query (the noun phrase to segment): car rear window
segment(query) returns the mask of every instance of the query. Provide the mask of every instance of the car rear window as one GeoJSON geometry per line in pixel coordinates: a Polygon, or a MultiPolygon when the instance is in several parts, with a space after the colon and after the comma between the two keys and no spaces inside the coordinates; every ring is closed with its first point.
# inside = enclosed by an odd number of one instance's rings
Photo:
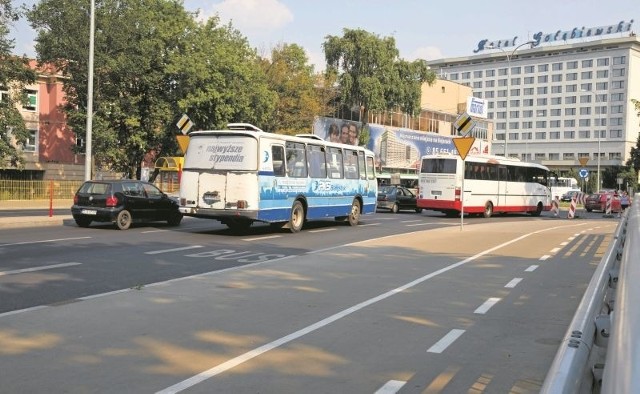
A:
{"type": "Polygon", "coordinates": [[[110,192],[111,184],[107,183],[102,183],[88,182],[83,184],[79,191],[80,193],[97,194],[107,194],[110,192]]]}

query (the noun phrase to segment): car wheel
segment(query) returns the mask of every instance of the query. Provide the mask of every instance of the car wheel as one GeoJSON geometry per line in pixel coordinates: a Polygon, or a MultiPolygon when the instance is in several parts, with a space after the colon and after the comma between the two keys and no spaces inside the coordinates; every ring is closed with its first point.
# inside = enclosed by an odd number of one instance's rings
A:
{"type": "Polygon", "coordinates": [[[76,224],[80,227],[86,228],[89,227],[92,221],[92,220],[84,218],[76,218],[75,220],[76,224]]]}
{"type": "Polygon", "coordinates": [[[167,220],[168,225],[173,226],[178,226],[181,222],[183,216],[180,212],[176,211],[172,211],[174,212],[171,212],[168,219],[167,220]]]}
{"type": "Polygon", "coordinates": [[[421,208],[415,208],[415,212],[417,213],[421,213],[423,209],[421,208]]]}
{"type": "Polygon", "coordinates": [[[123,210],[118,213],[118,214],[116,218],[116,224],[119,230],[126,230],[131,226],[132,222],[132,218],[130,212],[127,210],[123,210]]]}
{"type": "Polygon", "coordinates": [[[358,225],[361,211],[360,202],[356,199],[353,200],[350,216],[349,214],[348,219],[348,221],[349,225],[354,226],[358,225]]]}
{"type": "Polygon", "coordinates": [[[302,229],[305,219],[305,214],[303,204],[299,201],[295,201],[292,206],[291,212],[290,214],[290,218],[287,224],[287,228],[293,233],[297,233],[302,229]]]}
{"type": "Polygon", "coordinates": [[[399,211],[399,207],[398,203],[394,203],[394,204],[391,209],[391,212],[396,213],[400,212],[399,211]]]}
{"type": "Polygon", "coordinates": [[[492,216],[493,212],[493,206],[491,202],[487,202],[485,205],[483,215],[485,218],[489,218],[492,216]]]}

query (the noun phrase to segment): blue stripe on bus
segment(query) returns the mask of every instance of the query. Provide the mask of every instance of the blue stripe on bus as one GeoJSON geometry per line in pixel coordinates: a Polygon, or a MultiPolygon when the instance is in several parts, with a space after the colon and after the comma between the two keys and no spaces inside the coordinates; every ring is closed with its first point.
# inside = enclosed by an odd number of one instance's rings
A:
{"type": "MultiPolygon", "coordinates": [[[[309,207],[307,211],[306,219],[311,220],[327,218],[332,218],[338,216],[348,216],[351,211],[351,203],[343,205],[321,206],[309,207]]],[[[258,215],[257,219],[265,222],[282,221],[288,221],[290,217],[291,206],[287,207],[275,208],[262,208],[258,211],[258,215]]],[[[370,204],[365,204],[362,208],[362,214],[370,214],[375,212],[375,203],[370,204]]]]}

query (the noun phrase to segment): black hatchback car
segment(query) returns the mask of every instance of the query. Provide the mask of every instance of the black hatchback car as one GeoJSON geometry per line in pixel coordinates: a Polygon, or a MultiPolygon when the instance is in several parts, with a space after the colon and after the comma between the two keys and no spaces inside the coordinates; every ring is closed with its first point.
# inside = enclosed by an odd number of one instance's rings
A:
{"type": "Polygon", "coordinates": [[[176,226],[180,224],[183,216],[179,211],[179,206],[176,200],[169,197],[153,184],[136,180],[93,180],[84,182],[74,196],[74,203],[71,209],[72,215],[77,225],[81,227],[87,227],[93,222],[114,222],[119,229],[124,230],[128,229],[133,222],[166,221],[169,225],[176,226]]]}
{"type": "Polygon", "coordinates": [[[377,209],[387,209],[396,214],[400,210],[413,210],[420,213],[422,209],[417,207],[417,195],[409,189],[401,186],[382,186],[378,188],[377,203],[377,209]]]}

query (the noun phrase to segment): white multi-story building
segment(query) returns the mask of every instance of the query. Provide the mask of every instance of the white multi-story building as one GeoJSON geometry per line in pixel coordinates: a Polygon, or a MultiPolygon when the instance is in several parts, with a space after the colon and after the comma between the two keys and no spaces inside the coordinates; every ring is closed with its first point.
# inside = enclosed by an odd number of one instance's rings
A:
{"type": "Polygon", "coordinates": [[[448,58],[428,62],[430,67],[443,78],[472,87],[474,96],[488,101],[488,118],[494,122],[494,137],[491,153],[518,157],[523,160],[539,162],[559,171],[580,167],[579,158],[588,159],[586,167],[593,172],[600,165],[602,170],[609,166],[624,165],[629,158],[631,148],[635,146],[640,132],[640,120],[631,99],[640,100],[640,40],[630,31],[613,38],[595,37],[579,42],[553,41],[534,47],[500,42],[492,47],[484,42],[479,54],[466,57],[448,58]]]}

